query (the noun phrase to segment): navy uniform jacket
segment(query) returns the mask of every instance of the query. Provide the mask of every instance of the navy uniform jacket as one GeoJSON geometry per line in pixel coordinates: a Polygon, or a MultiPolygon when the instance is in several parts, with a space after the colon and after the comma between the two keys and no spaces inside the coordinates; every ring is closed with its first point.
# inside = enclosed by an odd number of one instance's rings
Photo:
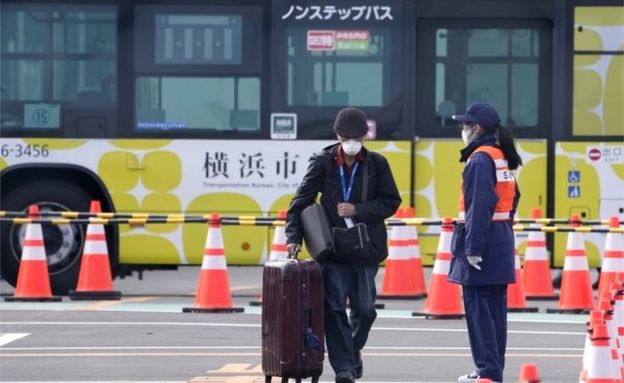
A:
{"type": "MultiPolygon", "coordinates": [[[[487,135],[475,141],[462,150],[462,160],[470,159],[462,173],[466,214],[465,223],[458,223],[454,229],[451,246],[452,256],[448,278],[450,282],[473,286],[507,284],[515,282],[514,234],[512,229],[513,221],[492,221],[498,197],[494,190],[496,182],[496,171],[494,162],[485,152],[479,152],[470,156],[475,149],[482,145],[495,146],[496,141],[493,135],[487,135]],[[481,271],[468,264],[467,255],[474,256],[481,256],[483,260],[479,264],[481,271]]],[[[516,190],[511,216],[513,220],[520,194],[516,183],[516,190]]]]}

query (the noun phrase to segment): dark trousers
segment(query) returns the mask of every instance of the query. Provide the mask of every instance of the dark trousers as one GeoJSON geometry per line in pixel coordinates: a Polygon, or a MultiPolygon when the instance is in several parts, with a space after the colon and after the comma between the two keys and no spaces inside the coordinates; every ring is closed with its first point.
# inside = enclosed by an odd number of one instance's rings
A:
{"type": "Polygon", "coordinates": [[[325,305],[325,332],[329,361],[335,372],[346,371],[355,372],[355,365],[354,354],[363,348],[367,340],[369,332],[377,315],[374,305],[374,299],[376,295],[375,283],[374,279],[378,269],[378,265],[358,265],[342,264],[329,261],[324,265],[325,305]],[[347,298],[349,299],[350,309],[350,317],[347,317],[346,308],[347,298]]]}
{"type": "Polygon", "coordinates": [[[476,372],[481,376],[502,383],[505,360],[505,355],[507,336],[507,285],[469,286],[463,285],[463,298],[470,344],[474,362],[477,368],[476,372]]]}

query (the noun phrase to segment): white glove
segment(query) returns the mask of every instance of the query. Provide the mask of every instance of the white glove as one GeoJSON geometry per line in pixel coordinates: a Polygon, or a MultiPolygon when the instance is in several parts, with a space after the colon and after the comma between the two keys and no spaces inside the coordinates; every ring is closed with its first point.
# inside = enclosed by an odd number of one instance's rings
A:
{"type": "Polygon", "coordinates": [[[481,256],[467,256],[468,261],[471,266],[478,270],[481,270],[481,266],[479,266],[479,263],[483,260],[481,256]]]}

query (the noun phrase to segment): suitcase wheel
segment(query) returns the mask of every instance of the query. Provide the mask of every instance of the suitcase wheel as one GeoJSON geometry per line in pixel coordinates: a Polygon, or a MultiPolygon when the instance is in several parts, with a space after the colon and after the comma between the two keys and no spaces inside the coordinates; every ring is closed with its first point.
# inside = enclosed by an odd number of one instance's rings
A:
{"type": "Polygon", "coordinates": [[[312,377],[312,378],[311,382],[313,383],[317,383],[319,382],[319,378],[321,377],[317,376],[316,377],[312,377]]]}
{"type": "Polygon", "coordinates": [[[290,380],[286,377],[282,377],[282,383],[288,383],[288,380],[290,380]]]}
{"type": "Polygon", "coordinates": [[[272,379],[272,376],[268,375],[266,376],[265,377],[265,383],[271,383],[272,379]]]}

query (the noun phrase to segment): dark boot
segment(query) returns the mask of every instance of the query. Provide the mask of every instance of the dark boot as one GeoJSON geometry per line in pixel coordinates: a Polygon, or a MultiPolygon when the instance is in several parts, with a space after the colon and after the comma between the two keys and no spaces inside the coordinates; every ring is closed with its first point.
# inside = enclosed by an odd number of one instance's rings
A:
{"type": "Polygon", "coordinates": [[[355,379],[353,373],[350,371],[341,371],[336,374],[336,377],[335,382],[338,383],[354,383],[355,379]]]}
{"type": "Polygon", "coordinates": [[[361,352],[356,352],[354,357],[355,363],[355,379],[361,379],[363,375],[363,363],[362,359],[361,352]]]}

